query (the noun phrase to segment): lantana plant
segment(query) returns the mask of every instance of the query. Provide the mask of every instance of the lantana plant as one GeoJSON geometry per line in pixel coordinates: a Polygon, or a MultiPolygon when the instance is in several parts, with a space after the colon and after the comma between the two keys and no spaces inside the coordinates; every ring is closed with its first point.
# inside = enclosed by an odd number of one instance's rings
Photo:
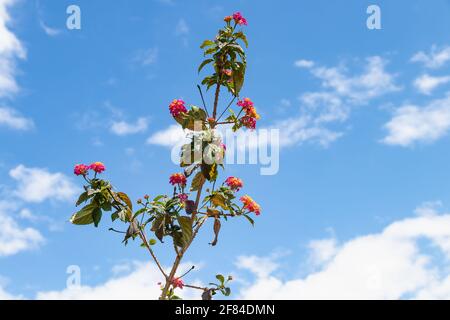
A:
{"type": "Polygon", "coordinates": [[[123,231],[112,228],[109,230],[125,234],[122,242],[126,244],[131,240],[138,240],[141,246],[146,249],[162,274],[161,291],[160,299],[181,299],[174,291],[185,288],[200,289],[202,299],[209,300],[217,293],[230,295],[228,284],[233,278],[217,274],[215,283],[202,287],[187,284],[184,279],[190,270],[179,275],[179,266],[185,254],[192,244],[198,233],[207,220],[213,220],[213,239],[210,246],[217,245],[222,223],[231,218],[246,218],[253,226],[254,222],[252,216],[261,214],[261,208],[249,195],[237,195],[244,187],[243,181],[236,177],[228,177],[220,182],[219,173],[224,167],[223,161],[227,148],[222,142],[218,129],[220,125],[229,125],[235,132],[243,127],[253,130],[259,117],[251,98],[240,98],[240,93],[244,83],[246,68],[246,56],[243,46],[247,47],[248,43],[242,27],[247,25],[247,21],[239,12],[230,16],[225,17],[225,26],[219,30],[214,40],[205,40],[201,46],[206,58],[199,67],[199,72],[207,66],[212,66],[213,73],[205,77],[202,82],[206,89],[214,88],[214,99],[210,108],[206,104],[201,86],[198,87],[203,107],[189,106],[181,99],[174,99],[169,106],[169,112],[177,123],[189,132],[190,142],[182,146],[180,156],[181,172],[172,174],[168,179],[173,191],[169,194],[152,197],[147,195],[133,203],[127,194],[115,190],[110,182],[99,177],[105,170],[103,163],[96,162],[89,165],[79,164],[74,167],[74,174],[85,179],[86,185],[76,204],[83,207],[71,217],[70,221],[77,225],[93,225],[97,228],[104,213],[111,213],[112,222],[119,221],[126,225],[123,231]],[[163,243],[169,243],[175,254],[174,261],[171,268],[166,270],[157,257],[156,252],[159,246],[164,249],[163,243]],[[227,106],[220,109],[219,98],[223,86],[231,97],[227,106]],[[230,108],[234,102],[240,110],[236,113],[230,108]]]}

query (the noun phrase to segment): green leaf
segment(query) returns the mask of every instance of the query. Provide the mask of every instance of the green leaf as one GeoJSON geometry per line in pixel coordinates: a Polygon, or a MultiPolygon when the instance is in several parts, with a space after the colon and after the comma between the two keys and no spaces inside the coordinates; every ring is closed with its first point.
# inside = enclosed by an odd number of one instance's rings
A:
{"type": "Polygon", "coordinates": [[[192,236],[192,221],[190,217],[185,216],[181,216],[179,217],[178,218],[178,222],[181,228],[182,234],[183,247],[191,240],[192,236]]]}
{"type": "Polygon", "coordinates": [[[135,219],[140,215],[145,213],[146,212],[146,208],[142,208],[136,212],[133,217],[133,219],[135,219]]]}
{"type": "Polygon", "coordinates": [[[90,196],[89,196],[87,191],[85,192],[83,192],[80,196],[77,202],[76,201],[76,206],[78,206],[83,203],[87,201],[88,200],[90,196]]]}
{"type": "Polygon", "coordinates": [[[101,208],[105,211],[110,211],[112,210],[112,206],[110,201],[106,201],[102,204],[101,208]]]}
{"type": "Polygon", "coordinates": [[[156,244],[158,242],[154,239],[150,239],[149,241],[149,245],[152,246],[156,244]]]}
{"type": "Polygon", "coordinates": [[[228,210],[228,206],[226,205],[226,201],[225,197],[221,194],[217,193],[211,196],[211,203],[216,207],[220,206],[221,207],[225,210],[228,210]]]}
{"type": "Polygon", "coordinates": [[[236,38],[241,39],[244,43],[247,48],[248,46],[248,41],[246,35],[241,31],[240,31],[235,34],[236,38]]]}
{"type": "Polygon", "coordinates": [[[77,225],[88,225],[94,223],[93,212],[99,207],[95,204],[92,203],[87,205],[79,211],[73,215],[72,216],[70,220],[71,223],[77,225]]]}
{"type": "Polygon", "coordinates": [[[127,194],[126,194],[122,192],[117,192],[116,194],[128,207],[132,212],[133,208],[132,203],[127,194]]]}
{"type": "Polygon", "coordinates": [[[97,207],[92,213],[93,220],[95,228],[96,227],[98,227],[100,221],[102,216],[102,211],[101,209],[97,207]]]}
{"type": "Polygon", "coordinates": [[[244,64],[241,64],[239,69],[233,71],[233,92],[235,96],[238,96],[243,86],[245,77],[245,72],[246,68],[244,64]]]}
{"type": "Polygon", "coordinates": [[[201,70],[208,64],[214,61],[214,59],[207,59],[203,61],[200,65],[198,69],[199,74],[201,70]]]}
{"type": "Polygon", "coordinates": [[[223,294],[226,296],[230,296],[231,292],[231,289],[228,287],[227,286],[224,290],[223,294]]]}
{"type": "Polygon", "coordinates": [[[225,279],[223,275],[219,274],[216,275],[216,280],[217,278],[220,282],[222,286],[223,285],[225,281],[225,279]]]}
{"type": "Polygon", "coordinates": [[[201,44],[200,48],[203,49],[206,47],[211,46],[215,44],[215,42],[211,40],[206,40],[201,44]]]}
{"type": "Polygon", "coordinates": [[[216,180],[218,175],[217,164],[211,164],[213,165],[205,164],[205,163],[201,165],[201,171],[206,179],[209,181],[214,181],[216,180]]]}
{"type": "Polygon", "coordinates": [[[247,215],[245,214],[243,215],[252,225],[253,227],[254,225],[254,220],[247,215]]]}
{"type": "Polygon", "coordinates": [[[162,242],[163,242],[163,238],[165,234],[165,216],[163,215],[159,215],[154,221],[152,225],[151,231],[155,232],[155,236],[162,242]]]}
{"type": "Polygon", "coordinates": [[[113,223],[116,219],[120,218],[119,217],[119,211],[114,212],[111,216],[111,219],[113,223]]]}
{"type": "Polygon", "coordinates": [[[191,191],[195,191],[199,190],[202,185],[204,184],[205,180],[205,178],[202,172],[198,172],[194,177],[191,184],[191,191]]]}

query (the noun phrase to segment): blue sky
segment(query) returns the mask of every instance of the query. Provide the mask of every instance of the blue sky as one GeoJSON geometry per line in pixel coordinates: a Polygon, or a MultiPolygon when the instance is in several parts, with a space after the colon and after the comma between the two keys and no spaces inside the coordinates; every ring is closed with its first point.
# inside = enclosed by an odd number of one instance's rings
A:
{"type": "MultiPolygon", "coordinates": [[[[425,297],[450,298],[450,280],[448,270],[450,227],[450,180],[449,163],[450,97],[450,1],[282,1],[190,1],[168,0],[104,1],[0,0],[0,298],[73,297],[107,297],[105,288],[136,288],[144,298],[155,296],[157,277],[145,263],[149,259],[136,243],[123,248],[120,237],[107,231],[111,224],[106,218],[99,229],[74,227],[67,221],[74,210],[74,200],[83,183],[71,175],[74,163],[103,161],[108,168],[104,176],[136,199],[146,193],[153,195],[171,191],[166,180],[178,168],[170,162],[170,149],[155,134],[168,139],[175,135],[167,107],[171,100],[179,97],[192,104],[200,104],[195,85],[202,80],[196,69],[202,58],[199,43],[214,36],[224,16],[240,10],[249,21],[248,73],[243,95],[251,97],[262,115],[259,127],[281,129],[280,171],[274,176],[261,176],[256,165],[230,165],[224,175],[240,176],[245,182],[245,189],[264,209],[254,229],[244,221],[231,221],[223,228],[217,248],[211,248],[212,226],[206,226],[186,258],[203,268],[191,276],[192,281],[208,282],[215,272],[236,274],[235,297],[266,298],[281,297],[270,292],[287,292],[288,297],[318,297],[329,292],[333,297],[350,297],[338,281],[343,278],[357,297],[380,298],[425,297]],[[80,265],[84,290],[80,295],[65,291],[68,265],[80,265]],[[73,3],[81,7],[81,30],[66,29],[66,8],[73,3]],[[366,8],[373,3],[381,8],[382,30],[368,30],[366,8]],[[147,278],[144,284],[132,280],[137,274],[147,278]],[[374,277],[379,286],[362,285],[374,277]]],[[[163,262],[168,265],[172,258],[160,250],[163,262]]]]}

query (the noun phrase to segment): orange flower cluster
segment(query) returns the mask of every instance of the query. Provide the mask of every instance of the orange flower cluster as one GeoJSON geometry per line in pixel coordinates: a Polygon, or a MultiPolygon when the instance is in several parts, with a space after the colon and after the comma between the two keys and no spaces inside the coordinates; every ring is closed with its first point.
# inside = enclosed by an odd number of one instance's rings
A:
{"type": "Polygon", "coordinates": [[[260,207],[250,196],[246,195],[240,198],[241,202],[243,202],[244,206],[244,208],[251,212],[253,212],[257,215],[260,215],[261,211],[261,209],[260,207]]]}

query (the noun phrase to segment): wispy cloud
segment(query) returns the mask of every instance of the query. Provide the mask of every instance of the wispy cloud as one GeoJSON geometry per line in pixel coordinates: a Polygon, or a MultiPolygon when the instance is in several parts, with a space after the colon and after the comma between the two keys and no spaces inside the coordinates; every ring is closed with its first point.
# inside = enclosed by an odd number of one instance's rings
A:
{"type": "Polygon", "coordinates": [[[134,62],[139,64],[143,66],[148,66],[156,63],[158,59],[159,49],[156,47],[152,48],[146,49],[142,49],[136,52],[133,59],[134,62]]]}
{"type": "Polygon", "coordinates": [[[178,36],[184,36],[188,34],[190,30],[188,25],[185,19],[181,18],[182,19],[179,19],[175,29],[175,34],[178,36]]]}
{"type": "Polygon", "coordinates": [[[17,93],[19,90],[15,77],[17,72],[16,67],[16,59],[26,59],[26,52],[24,47],[21,42],[16,36],[8,27],[11,18],[8,11],[8,7],[13,5],[18,1],[12,0],[14,1],[0,1],[0,98],[7,97],[17,93]]]}
{"type": "Polygon", "coordinates": [[[439,86],[447,83],[450,82],[450,76],[431,76],[427,74],[425,74],[415,79],[414,84],[414,85],[418,91],[422,93],[427,95],[431,94],[433,90],[437,88],[439,86]]]}
{"type": "Polygon", "coordinates": [[[43,20],[40,20],[39,23],[40,26],[43,31],[49,36],[53,37],[58,35],[61,34],[62,31],[59,29],[54,28],[47,26],[43,20]]]}
{"type": "Polygon", "coordinates": [[[20,115],[16,110],[9,108],[4,107],[0,107],[0,126],[5,126],[13,129],[20,130],[28,130],[33,128],[34,127],[34,123],[32,119],[26,118],[20,115]]]}
{"type": "Polygon", "coordinates": [[[344,134],[342,131],[329,126],[345,122],[349,117],[353,108],[368,104],[374,99],[402,89],[395,82],[395,75],[386,71],[387,61],[379,56],[367,57],[363,72],[352,74],[344,64],[334,67],[319,66],[313,61],[300,59],[293,64],[297,67],[305,68],[316,78],[320,80],[320,90],[303,93],[300,97],[300,114],[278,121],[271,127],[280,129],[280,146],[292,146],[307,142],[314,142],[326,147],[344,134]]]}
{"type": "Polygon", "coordinates": [[[110,129],[112,133],[121,136],[129,135],[133,134],[142,133],[146,131],[148,127],[148,119],[142,117],[137,119],[138,120],[134,123],[130,123],[125,121],[113,121],[113,122],[110,129]]]}
{"type": "Polygon", "coordinates": [[[294,62],[294,65],[299,68],[311,68],[315,65],[314,62],[314,61],[302,59],[301,59],[294,62]]]}
{"type": "Polygon", "coordinates": [[[147,143],[150,144],[168,147],[172,147],[175,145],[182,143],[186,140],[187,132],[181,129],[179,125],[172,125],[167,128],[157,132],[153,134],[147,139],[147,143]]]}
{"type": "MultiPolygon", "coordinates": [[[[10,99],[19,92],[19,86],[16,81],[17,67],[17,60],[24,59],[26,58],[26,51],[22,43],[8,27],[8,26],[11,21],[10,15],[8,11],[9,7],[14,5],[18,2],[15,0],[2,0],[0,3],[0,100],[5,99],[10,99]]],[[[33,121],[19,115],[17,111],[13,109],[0,106],[0,126],[6,126],[12,129],[22,130],[26,130],[33,127],[33,121]]]]}
{"type": "Polygon", "coordinates": [[[421,51],[413,55],[411,59],[412,62],[418,62],[423,64],[426,68],[436,69],[441,67],[445,65],[450,59],[450,46],[445,46],[440,48],[434,44],[428,53],[424,53],[426,52],[421,51]]]}

